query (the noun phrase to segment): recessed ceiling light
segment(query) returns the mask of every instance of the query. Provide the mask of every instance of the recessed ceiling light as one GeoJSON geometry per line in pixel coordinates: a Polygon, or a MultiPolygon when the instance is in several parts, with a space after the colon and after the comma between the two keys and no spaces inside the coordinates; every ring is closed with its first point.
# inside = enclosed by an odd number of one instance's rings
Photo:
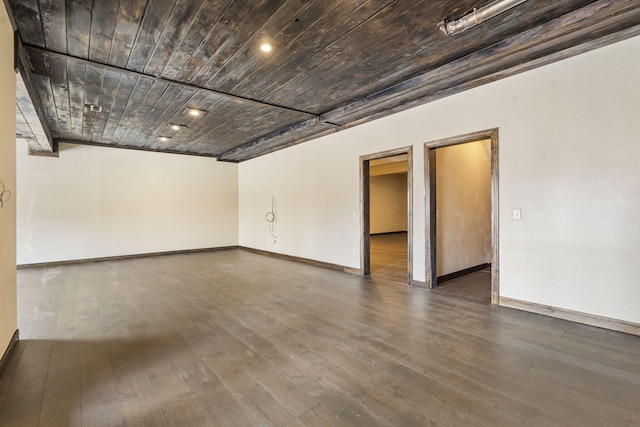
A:
{"type": "Polygon", "coordinates": [[[170,124],[169,127],[173,130],[177,131],[182,129],[186,127],[185,126],[177,124],[170,124]]]}
{"type": "Polygon", "coordinates": [[[264,52],[271,52],[272,50],[272,45],[266,42],[262,44],[261,43],[260,49],[264,52]]]}
{"type": "Polygon", "coordinates": [[[188,111],[188,114],[195,117],[200,116],[204,114],[204,111],[198,109],[192,108],[190,108],[186,111],[188,111]]]}
{"type": "Polygon", "coordinates": [[[159,140],[165,142],[169,140],[170,138],[171,140],[171,137],[163,136],[159,136],[159,140]]]}

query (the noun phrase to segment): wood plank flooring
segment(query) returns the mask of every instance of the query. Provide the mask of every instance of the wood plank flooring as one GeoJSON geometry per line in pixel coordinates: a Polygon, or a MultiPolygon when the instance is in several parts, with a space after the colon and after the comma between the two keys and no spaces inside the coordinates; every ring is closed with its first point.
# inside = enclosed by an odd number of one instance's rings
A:
{"type": "Polygon", "coordinates": [[[376,234],[370,235],[370,248],[371,274],[374,278],[388,281],[396,283],[408,284],[408,265],[407,242],[407,232],[399,232],[397,233],[376,234]]]}
{"type": "MultiPolygon", "coordinates": [[[[416,425],[497,426],[640,426],[640,338],[510,309],[491,306],[480,299],[459,294],[466,285],[459,278],[434,291],[393,285],[378,278],[369,279],[236,249],[221,251],[18,271],[19,323],[22,338],[0,382],[0,426],[241,426],[260,425],[293,426],[412,426],[416,425]]],[[[489,275],[479,272],[465,279],[486,282],[489,275]]]]}

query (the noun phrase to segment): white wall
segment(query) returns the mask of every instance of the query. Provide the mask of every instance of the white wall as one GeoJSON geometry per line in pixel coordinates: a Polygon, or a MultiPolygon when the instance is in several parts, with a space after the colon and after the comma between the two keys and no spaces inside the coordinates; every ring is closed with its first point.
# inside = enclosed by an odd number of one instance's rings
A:
{"type": "Polygon", "coordinates": [[[407,231],[407,220],[408,216],[407,205],[407,172],[370,176],[370,234],[407,231]]]}
{"type": "MultiPolygon", "coordinates": [[[[0,72],[0,179],[4,184],[6,189],[12,193],[11,198],[4,203],[4,207],[0,209],[0,359],[6,350],[17,327],[16,272],[16,193],[15,134],[15,90],[16,81],[13,66],[13,30],[4,6],[0,6],[0,72]]],[[[7,192],[4,198],[8,198],[7,192]]]]}
{"type": "Polygon", "coordinates": [[[436,220],[437,254],[437,275],[441,276],[491,262],[491,159],[490,140],[486,140],[440,148],[436,149],[436,200],[437,216],[436,220]]]}
{"type": "Polygon", "coordinates": [[[240,245],[359,268],[359,156],[410,145],[414,146],[413,249],[414,280],[425,279],[423,142],[499,127],[500,213],[500,294],[504,296],[639,323],[640,277],[640,103],[640,36],[550,65],[256,159],[239,165],[240,245]],[[269,210],[271,194],[279,195],[279,241],[274,247],[263,215],[269,210]],[[523,220],[511,221],[511,209],[522,208],[523,220]]]}
{"type": "Polygon", "coordinates": [[[19,142],[17,155],[18,177],[18,264],[27,264],[192,249],[237,245],[238,214],[237,191],[237,164],[222,163],[210,158],[61,144],[59,158],[27,156],[27,143],[19,142]]]}

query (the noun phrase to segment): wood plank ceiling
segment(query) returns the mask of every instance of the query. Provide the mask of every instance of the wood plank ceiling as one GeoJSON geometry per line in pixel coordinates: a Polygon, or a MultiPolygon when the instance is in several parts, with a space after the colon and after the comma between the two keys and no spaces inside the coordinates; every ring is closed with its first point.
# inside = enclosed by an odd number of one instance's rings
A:
{"type": "Polygon", "coordinates": [[[443,19],[455,19],[487,4],[489,0],[253,0],[8,0],[20,40],[23,80],[32,84],[43,125],[51,135],[49,148],[33,145],[32,152],[54,150],[59,141],[208,156],[238,162],[317,137],[640,33],[640,3],[636,0],[529,0],[463,33],[448,37],[436,27],[443,19]],[[186,113],[190,107],[207,112],[199,118],[186,113]],[[260,45],[266,41],[274,47],[270,53],[261,52],[260,45]],[[101,106],[101,112],[90,110],[89,105],[101,106]],[[179,130],[170,129],[169,124],[181,125],[179,130]]]}

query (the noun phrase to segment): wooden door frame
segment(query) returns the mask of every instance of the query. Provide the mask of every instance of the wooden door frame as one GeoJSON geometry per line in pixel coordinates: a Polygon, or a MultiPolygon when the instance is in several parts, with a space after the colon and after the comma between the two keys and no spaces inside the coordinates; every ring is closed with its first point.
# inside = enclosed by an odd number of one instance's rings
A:
{"type": "Polygon", "coordinates": [[[413,146],[408,146],[362,156],[360,156],[360,222],[361,226],[360,233],[360,252],[361,256],[360,269],[361,276],[370,276],[371,272],[370,247],[370,170],[369,172],[370,161],[383,158],[406,154],[407,158],[407,251],[407,282],[410,286],[413,282],[413,169],[413,146]]]}
{"type": "Polygon", "coordinates": [[[426,208],[425,229],[426,278],[428,287],[433,289],[437,286],[436,241],[436,210],[435,149],[450,146],[490,139],[491,143],[491,243],[492,247],[491,274],[491,304],[499,304],[499,195],[498,128],[485,130],[438,140],[425,143],[424,148],[425,182],[425,200],[426,208]]]}

